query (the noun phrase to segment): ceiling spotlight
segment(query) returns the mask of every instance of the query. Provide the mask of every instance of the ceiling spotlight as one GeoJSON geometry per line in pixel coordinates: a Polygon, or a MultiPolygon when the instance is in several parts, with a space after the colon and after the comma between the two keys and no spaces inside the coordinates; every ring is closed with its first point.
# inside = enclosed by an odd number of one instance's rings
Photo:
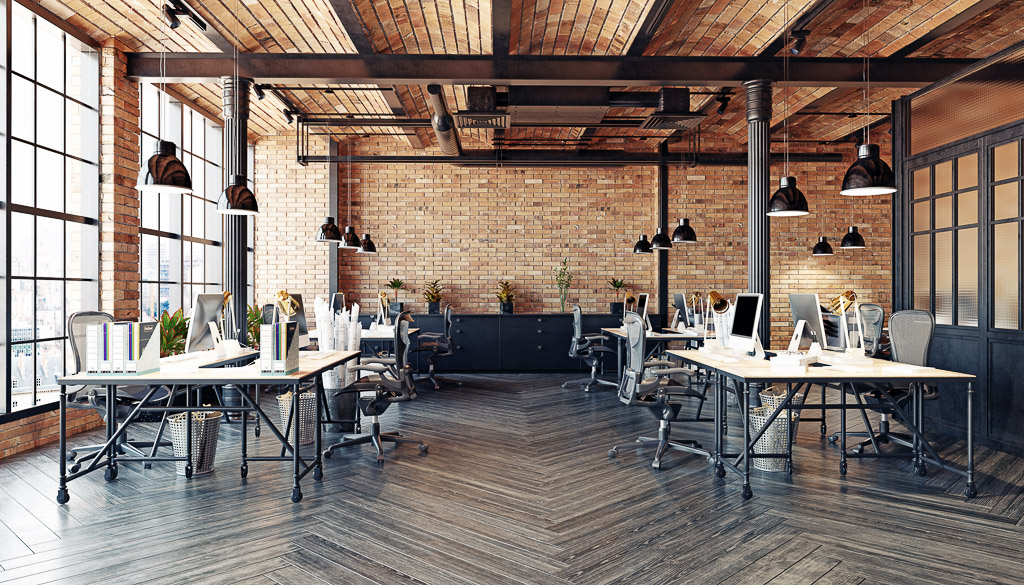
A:
{"type": "Polygon", "coordinates": [[[285,117],[287,124],[290,125],[293,123],[294,119],[292,113],[289,109],[283,109],[282,111],[285,117]]]}
{"type": "Polygon", "coordinates": [[[725,112],[730,102],[730,98],[727,96],[721,96],[715,99],[719,104],[719,105],[716,111],[718,115],[723,115],[725,112]]]}
{"type": "Polygon", "coordinates": [[[257,98],[257,100],[262,100],[266,97],[263,88],[258,85],[254,85],[253,87],[257,98]]]}
{"type": "Polygon", "coordinates": [[[181,23],[177,16],[173,7],[165,4],[162,9],[162,14],[165,24],[171,29],[175,29],[179,27],[181,23]]]}
{"type": "Polygon", "coordinates": [[[793,45],[790,49],[791,54],[795,56],[800,54],[805,46],[810,31],[806,30],[795,30],[791,32],[791,36],[795,39],[793,45]]]}

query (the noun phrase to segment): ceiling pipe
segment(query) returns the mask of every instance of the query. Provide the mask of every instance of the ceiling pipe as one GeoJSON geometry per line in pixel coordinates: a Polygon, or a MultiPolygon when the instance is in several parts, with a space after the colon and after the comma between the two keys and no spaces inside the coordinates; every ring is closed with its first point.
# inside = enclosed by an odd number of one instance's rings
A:
{"type": "Polygon", "coordinates": [[[427,90],[434,114],[431,118],[431,124],[437,137],[440,148],[444,155],[451,157],[456,156],[461,156],[462,152],[453,118],[446,107],[441,85],[432,84],[427,86],[427,90]]]}

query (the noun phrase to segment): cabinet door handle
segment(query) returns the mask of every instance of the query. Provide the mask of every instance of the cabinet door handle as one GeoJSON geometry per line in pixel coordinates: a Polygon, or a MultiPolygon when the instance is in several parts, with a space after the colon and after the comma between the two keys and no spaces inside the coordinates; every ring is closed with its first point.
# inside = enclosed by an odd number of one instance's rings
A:
{"type": "Polygon", "coordinates": [[[457,333],[462,334],[463,332],[463,330],[459,329],[458,328],[457,333]]]}
{"type": "Polygon", "coordinates": [[[462,318],[456,318],[455,320],[456,322],[460,322],[460,323],[462,322],[462,318]]]}
{"type": "Polygon", "coordinates": [[[542,329],[538,329],[537,332],[538,334],[542,334],[543,332],[543,330],[542,329]]]}
{"type": "Polygon", "coordinates": [[[543,318],[539,318],[538,317],[537,322],[543,322],[543,318]]]}
{"type": "Polygon", "coordinates": [[[457,346],[455,347],[459,350],[461,350],[464,348],[461,346],[457,346]]]}
{"type": "Polygon", "coordinates": [[[543,346],[539,345],[537,347],[538,350],[543,350],[543,346]]]}

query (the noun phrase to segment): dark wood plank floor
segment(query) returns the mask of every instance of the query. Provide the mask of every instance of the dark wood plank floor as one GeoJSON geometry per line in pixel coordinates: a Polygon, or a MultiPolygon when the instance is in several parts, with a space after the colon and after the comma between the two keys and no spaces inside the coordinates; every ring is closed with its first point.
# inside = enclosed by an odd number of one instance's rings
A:
{"type": "MultiPolygon", "coordinates": [[[[756,472],[752,501],[740,500],[738,477],[715,478],[704,457],[670,453],[661,472],[650,467],[651,453],[629,448],[610,461],[607,449],[656,432],[656,422],[645,409],[624,407],[607,388],[590,393],[560,389],[561,375],[463,376],[463,388],[421,392],[416,402],[394,406],[382,420],[383,426],[428,441],[430,453],[422,456],[414,446],[389,447],[386,466],[378,468],[369,446],[338,452],[326,463],[323,482],[306,478],[302,503],[291,504],[288,463],[252,463],[246,481],[238,475],[238,426],[222,426],[216,471],[189,481],[174,475],[173,464],[123,465],[117,480],[106,484],[100,472],[70,483],[70,503],[56,505],[57,448],[47,447],[0,463],[0,582],[132,583],[547,584],[650,583],[920,583],[924,584],[1024,583],[1024,461],[989,449],[978,451],[980,497],[966,502],[960,477],[933,469],[925,478],[913,476],[907,461],[853,460],[845,478],[838,475],[838,454],[819,437],[818,423],[800,425],[795,475],[756,472]]],[[[674,433],[711,443],[710,423],[676,423],[674,433]]],[[[962,444],[939,441],[939,449],[962,461],[962,444]]],[[[276,448],[265,433],[253,450],[270,455],[276,448]]]]}

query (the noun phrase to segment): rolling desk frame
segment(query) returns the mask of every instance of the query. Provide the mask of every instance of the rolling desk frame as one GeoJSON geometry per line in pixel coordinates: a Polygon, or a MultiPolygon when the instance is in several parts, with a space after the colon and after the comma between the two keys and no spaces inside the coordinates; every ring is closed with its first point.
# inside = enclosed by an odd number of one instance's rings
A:
{"type": "Polygon", "coordinates": [[[186,453],[184,457],[165,456],[137,457],[117,455],[117,441],[141,412],[186,413],[214,411],[227,412],[255,412],[282,444],[282,457],[250,457],[247,453],[246,415],[242,417],[242,451],[241,478],[247,477],[248,461],[293,461],[293,486],[291,496],[293,502],[301,502],[300,480],[312,470],[315,480],[322,480],[321,431],[323,420],[324,390],[320,374],[359,357],[359,352],[300,352],[299,371],[291,374],[261,374],[256,365],[238,368],[220,368],[216,366],[256,357],[255,353],[199,366],[195,372],[171,369],[140,375],[110,374],[78,374],[59,379],[60,391],[60,433],[59,437],[60,459],[60,474],[57,500],[61,505],[69,500],[67,482],[97,470],[102,464],[105,468],[104,476],[107,481],[116,479],[118,461],[185,461],[185,478],[192,477],[192,424],[186,424],[186,453]],[[71,474],[67,472],[67,446],[66,435],[67,385],[105,385],[107,404],[114,404],[117,385],[145,385],[150,388],[144,399],[131,410],[125,421],[118,425],[115,416],[108,416],[106,423],[106,441],[101,451],[106,455],[93,457],[85,468],[71,474]],[[300,456],[299,440],[301,423],[298,398],[292,400],[291,427],[286,433],[294,432],[292,445],[258,404],[258,386],[263,385],[289,385],[297,398],[302,382],[315,380],[317,398],[315,408],[314,459],[308,463],[300,456]],[[257,401],[246,392],[239,393],[244,404],[238,407],[193,406],[191,386],[234,384],[245,387],[256,387],[257,401]],[[144,406],[163,385],[185,386],[186,406],[144,406]]]}
{"type": "MultiPolygon", "coordinates": [[[[973,384],[976,376],[930,368],[918,368],[918,373],[906,373],[893,368],[891,362],[872,360],[872,367],[853,369],[824,366],[809,366],[806,373],[786,373],[772,369],[767,360],[752,360],[725,361],[719,356],[692,350],[682,351],[669,350],[669,355],[713,373],[716,379],[714,464],[717,477],[724,477],[726,468],[743,477],[742,499],[753,497],[750,485],[750,458],[766,456],[755,455],[752,448],[782,411],[809,409],[818,410],[839,410],[841,419],[839,474],[846,475],[848,457],[898,457],[903,455],[882,453],[876,449],[876,453],[846,454],[846,410],[858,410],[867,425],[866,408],[878,408],[878,405],[865,405],[854,391],[857,403],[848,405],[845,391],[855,383],[877,383],[890,411],[913,435],[914,472],[922,476],[926,474],[925,464],[930,464],[966,477],[965,497],[975,497],[973,438],[973,384]],[[967,470],[957,469],[942,459],[922,434],[923,416],[923,385],[944,382],[967,382],[967,470]],[[787,385],[787,396],[771,414],[762,428],[752,436],[748,418],[750,402],[750,386],[754,384],[768,385],[781,383],[787,385]],[[736,387],[743,425],[743,451],[739,453],[724,453],[723,423],[726,413],[725,397],[726,379],[733,381],[736,387]],[[831,384],[840,386],[840,404],[792,404],[792,399],[802,385],[807,384],[831,384]],[[907,384],[913,393],[912,409],[909,414],[899,407],[884,384],[907,384]]],[[[791,457],[789,452],[768,457],[791,457]]]]}

